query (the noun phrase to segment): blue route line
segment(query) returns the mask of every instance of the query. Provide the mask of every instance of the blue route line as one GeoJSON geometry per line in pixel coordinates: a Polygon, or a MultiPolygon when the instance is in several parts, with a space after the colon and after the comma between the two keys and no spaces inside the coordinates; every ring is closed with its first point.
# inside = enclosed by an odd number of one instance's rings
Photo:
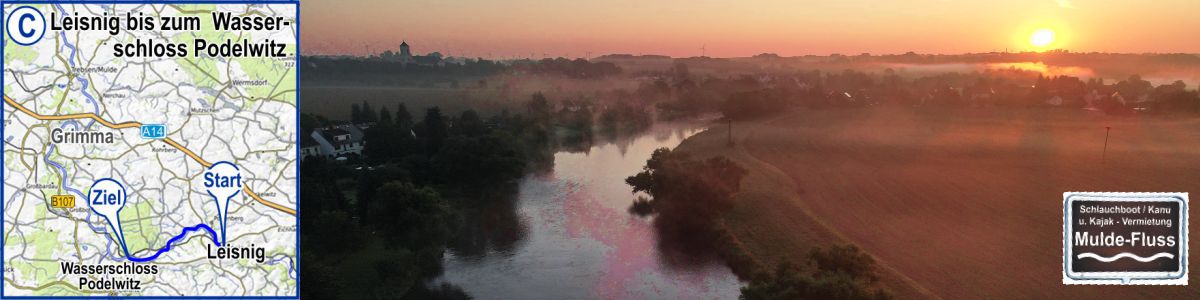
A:
{"type": "Polygon", "coordinates": [[[215,231],[210,227],[203,223],[202,223],[195,226],[182,228],[184,229],[180,234],[175,236],[167,241],[165,246],[152,255],[150,256],[141,258],[135,257],[130,254],[126,245],[122,233],[122,238],[121,245],[125,253],[128,260],[135,262],[146,262],[155,260],[162,254],[170,250],[173,244],[187,235],[187,233],[201,229],[206,230],[212,237],[213,242],[219,247],[221,246],[220,242],[217,240],[215,231]]]}
{"type": "MultiPolygon", "coordinates": [[[[185,237],[187,233],[201,229],[205,230],[211,234],[213,242],[220,248],[221,243],[217,238],[215,231],[205,224],[202,223],[195,226],[189,227],[185,227],[181,233],[168,240],[165,246],[149,257],[140,258],[132,256],[129,251],[123,237],[123,233],[120,234],[121,240],[120,242],[127,259],[134,262],[146,262],[155,260],[164,253],[170,251],[172,244],[185,237]]],[[[89,199],[80,191],[72,188],[67,185],[67,172],[62,165],[54,161],[50,160],[50,156],[54,151],[56,145],[51,145],[43,159],[47,163],[56,168],[61,174],[61,181],[60,186],[67,191],[77,194],[83,199],[89,199]]],[[[60,125],[60,129],[71,125],[78,129],[80,124],[74,120],[70,120],[60,125]]],[[[93,231],[103,231],[104,228],[97,229],[96,227],[92,227],[93,231]]],[[[90,228],[92,224],[88,222],[90,228]]],[[[89,212],[89,217],[92,213],[93,212],[89,212]]]]}
{"type": "MultiPolygon", "coordinates": [[[[185,227],[181,233],[167,241],[166,245],[151,256],[143,258],[134,257],[129,252],[123,237],[123,233],[118,233],[121,238],[120,242],[128,260],[136,262],[145,262],[154,260],[164,253],[170,250],[172,244],[186,236],[188,232],[204,229],[213,236],[212,241],[219,247],[221,243],[217,238],[215,231],[205,224],[202,223],[192,227],[185,227]]],[[[62,175],[62,187],[70,192],[77,194],[84,199],[89,198],[80,191],[66,186],[66,171],[63,166],[53,161],[49,160],[50,153],[54,150],[53,144],[44,159],[48,163],[59,169],[62,175]]],[[[88,103],[92,104],[96,115],[100,114],[98,103],[95,99],[87,90],[90,86],[90,82],[81,76],[75,78],[81,85],[80,91],[85,97],[88,103]]],[[[69,65],[73,68],[75,67],[75,61],[78,52],[75,46],[70,41],[64,31],[61,35],[63,39],[63,46],[70,50],[70,54],[68,60],[69,65]]],[[[59,3],[54,6],[63,14],[67,15],[66,11],[59,3]]],[[[79,124],[73,120],[70,121],[78,130],[79,124]]],[[[93,120],[85,126],[89,128],[96,122],[93,120]]],[[[63,127],[71,123],[63,123],[63,127]]],[[[94,232],[97,229],[93,227],[94,232]]]]}
{"type": "MultiPolygon", "coordinates": [[[[116,232],[113,236],[119,236],[121,245],[127,259],[134,262],[146,262],[155,260],[164,253],[170,251],[172,244],[182,239],[190,232],[205,229],[212,237],[212,241],[220,248],[221,242],[217,237],[216,231],[206,224],[202,223],[191,227],[185,227],[180,234],[173,237],[167,241],[164,247],[156,251],[153,255],[141,258],[132,256],[128,249],[122,232],[116,232]]],[[[72,193],[78,194],[82,199],[89,199],[81,191],[68,187],[66,183],[67,172],[63,166],[49,159],[50,155],[55,149],[53,144],[43,159],[47,163],[58,169],[63,177],[60,186],[72,193]]],[[[87,90],[91,83],[82,76],[77,76],[76,80],[81,83],[80,91],[85,97],[88,103],[92,104],[95,115],[100,115],[98,102],[87,90]]],[[[63,31],[61,35],[63,39],[63,46],[70,50],[68,62],[72,69],[76,67],[77,50],[63,31]]],[[[72,124],[77,130],[81,124],[72,120],[61,124],[60,129],[72,124]]],[[[56,8],[66,16],[66,10],[59,4],[54,4],[56,8]]],[[[84,128],[90,128],[97,121],[91,120],[84,128]]],[[[295,270],[293,263],[289,261],[290,269],[295,270]]],[[[92,227],[93,231],[101,232],[97,228],[92,227]]],[[[221,227],[224,235],[225,226],[221,227]]],[[[89,219],[93,213],[89,212],[89,219]]],[[[293,279],[295,275],[289,274],[293,279]]]]}

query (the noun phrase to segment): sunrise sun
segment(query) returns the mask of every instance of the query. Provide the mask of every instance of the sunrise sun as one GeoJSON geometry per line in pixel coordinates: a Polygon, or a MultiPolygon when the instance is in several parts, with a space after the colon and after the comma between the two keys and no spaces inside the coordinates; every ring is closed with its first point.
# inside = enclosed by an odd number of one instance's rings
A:
{"type": "Polygon", "coordinates": [[[1049,29],[1043,29],[1045,28],[1034,31],[1031,35],[1029,41],[1030,45],[1039,48],[1045,48],[1051,45],[1055,40],[1055,32],[1049,29]]]}

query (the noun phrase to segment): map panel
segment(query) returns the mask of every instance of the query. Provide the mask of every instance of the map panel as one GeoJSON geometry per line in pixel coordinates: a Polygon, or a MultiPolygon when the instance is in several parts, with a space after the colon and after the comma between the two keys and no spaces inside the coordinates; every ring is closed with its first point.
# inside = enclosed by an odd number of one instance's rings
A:
{"type": "Polygon", "coordinates": [[[297,297],[297,218],[297,2],[214,4],[82,4],[4,3],[3,105],[3,296],[186,296],[297,297]]]}

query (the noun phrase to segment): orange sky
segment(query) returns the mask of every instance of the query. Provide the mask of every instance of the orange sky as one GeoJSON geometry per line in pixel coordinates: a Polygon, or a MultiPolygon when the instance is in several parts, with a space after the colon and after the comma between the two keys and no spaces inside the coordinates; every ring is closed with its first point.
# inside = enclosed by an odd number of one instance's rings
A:
{"type": "Polygon", "coordinates": [[[579,0],[557,1],[519,0],[514,1],[464,0],[303,0],[301,10],[302,50],[307,54],[360,54],[398,48],[399,41],[406,40],[418,55],[437,50],[447,55],[496,58],[557,56],[578,57],[615,53],[698,56],[703,45],[706,55],[719,57],[746,56],[767,52],[783,55],[885,53],[952,53],[1033,50],[1028,42],[1029,35],[1039,28],[1055,30],[1057,40],[1051,47],[1079,51],[1125,52],[1177,52],[1200,53],[1200,0],[1164,0],[1149,4],[1128,0],[1038,0],[976,1],[926,0],[894,1],[807,1],[787,0],[725,1],[579,0]]]}

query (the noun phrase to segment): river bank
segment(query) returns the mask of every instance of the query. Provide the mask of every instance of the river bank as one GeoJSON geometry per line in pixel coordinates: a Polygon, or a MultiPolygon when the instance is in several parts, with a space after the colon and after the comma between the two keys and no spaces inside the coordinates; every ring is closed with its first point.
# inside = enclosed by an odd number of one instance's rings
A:
{"type": "MultiPolygon", "coordinates": [[[[750,171],[742,182],[742,190],[735,196],[737,205],[721,222],[729,236],[722,239],[725,244],[717,246],[722,258],[742,277],[747,278],[758,272],[768,272],[781,263],[803,264],[812,247],[844,244],[848,241],[829,226],[815,218],[800,198],[795,185],[787,174],[750,154],[743,145],[754,141],[749,139],[753,134],[771,122],[782,117],[749,121],[733,122],[731,132],[728,125],[716,125],[683,141],[675,150],[690,153],[698,158],[724,156],[750,171]]],[[[880,285],[902,299],[931,298],[932,294],[881,263],[880,285]]]]}
{"type": "Polygon", "coordinates": [[[485,208],[484,217],[474,217],[485,224],[467,227],[477,228],[465,244],[470,247],[452,246],[443,259],[444,273],[435,283],[449,283],[459,286],[472,296],[481,299],[731,299],[736,298],[743,283],[725,266],[716,260],[691,260],[684,255],[661,251],[651,220],[631,214],[627,211],[634,197],[624,179],[638,171],[656,148],[675,147],[684,139],[704,129],[708,123],[704,120],[655,122],[647,130],[611,139],[597,137],[597,142],[580,147],[569,147],[554,154],[553,165],[549,170],[529,174],[519,181],[515,197],[504,202],[505,208],[485,208]]]}

